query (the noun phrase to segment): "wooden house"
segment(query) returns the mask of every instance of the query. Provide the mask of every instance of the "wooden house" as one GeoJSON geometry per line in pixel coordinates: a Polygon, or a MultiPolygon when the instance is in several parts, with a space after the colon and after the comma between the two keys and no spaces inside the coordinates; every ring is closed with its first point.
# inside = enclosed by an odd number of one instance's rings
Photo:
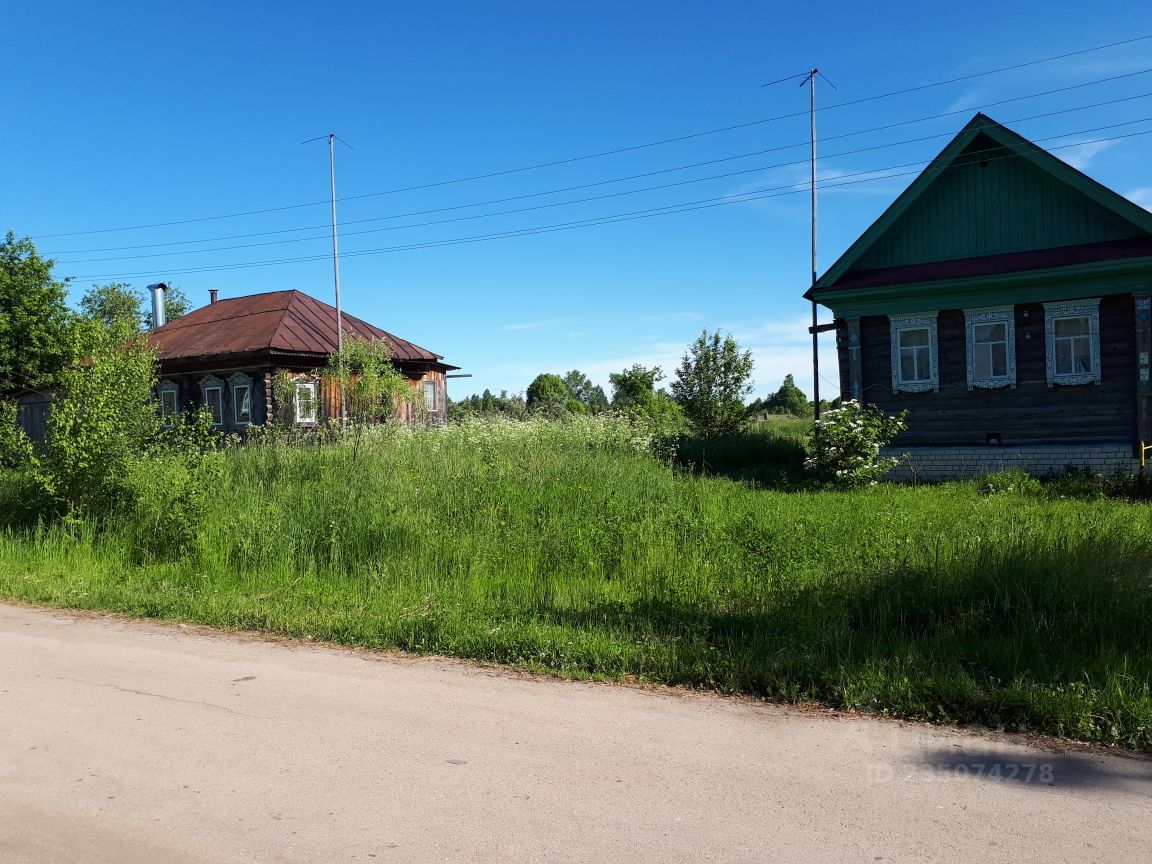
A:
{"type": "Polygon", "coordinates": [[[908,428],[893,444],[893,452],[908,455],[902,472],[933,480],[1015,467],[1042,474],[1080,465],[1098,471],[1135,467],[1141,442],[1152,442],[1152,387],[1149,380],[1152,328],[1152,214],[982,114],[977,114],[939,155],[805,295],[831,310],[835,319],[842,395],[895,413],[906,409],[908,428]]]}
{"type": "MultiPolygon", "coordinates": [[[[206,406],[217,430],[236,432],[280,416],[301,425],[314,425],[339,416],[338,395],[323,384],[317,372],[337,349],[336,309],[299,291],[289,290],[218,300],[214,291],[209,304],[161,326],[148,335],[161,363],[157,397],[162,415],[168,416],[191,407],[206,406]]],[[[443,423],[446,419],[446,373],[459,367],[446,364],[441,356],[346,313],[342,317],[344,335],[383,341],[390,349],[394,365],[408,378],[413,389],[423,394],[429,421],[443,423]]],[[[402,417],[412,422],[418,414],[408,405],[402,407],[402,417]]]]}

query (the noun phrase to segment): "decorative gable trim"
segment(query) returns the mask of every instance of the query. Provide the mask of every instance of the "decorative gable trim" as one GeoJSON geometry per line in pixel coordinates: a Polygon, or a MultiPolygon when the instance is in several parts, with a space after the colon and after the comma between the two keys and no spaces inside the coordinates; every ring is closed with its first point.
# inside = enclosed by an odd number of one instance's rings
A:
{"type": "Polygon", "coordinates": [[[833,287],[928,189],[935,183],[937,176],[957,159],[979,134],[984,134],[1017,156],[1068,185],[1081,194],[1147,233],[1152,234],[1152,213],[1139,206],[1087,176],[1060,159],[983,114],[978,113],[896,199],[889,207],[845,252],[803,296],[810,299],[813,291],[833,287]]]}

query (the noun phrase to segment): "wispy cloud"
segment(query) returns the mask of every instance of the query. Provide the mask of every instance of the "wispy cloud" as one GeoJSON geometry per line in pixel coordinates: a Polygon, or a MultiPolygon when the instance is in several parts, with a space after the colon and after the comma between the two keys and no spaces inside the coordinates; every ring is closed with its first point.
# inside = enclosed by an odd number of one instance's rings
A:
{"type": "Polygon", "coordinates": [[[1098,155],[1113,146],[1116,142],[1110,141],[1089,141],[1077,144],[1071,141],[1072,146],[1063,146],[1057,152],[1059,158],[1076,168],[1084,171],[1098,155]]]}
{"type": "Polygon", "coordinates": [[[1146,209],[1152,210],[1152,187],[1141,187],[1132,190],[1126,193],[1125,197],[1142,207],[1146,209]]]}
{"type": "Polygon", "coordinates": [[[954,99],[952,103],[946,108],[944,113],[956,112],[978,107],[982,102],[984,98],[984,91],[979,89],[975,89],[967,92],[954,99]]]}
{"type": "Polygon", "coordinates": [[[549,319],[538,321],[506,324],[499,328],[503,331],[522,331],[539,329],[563,323],[564,319],[549,319]]]}

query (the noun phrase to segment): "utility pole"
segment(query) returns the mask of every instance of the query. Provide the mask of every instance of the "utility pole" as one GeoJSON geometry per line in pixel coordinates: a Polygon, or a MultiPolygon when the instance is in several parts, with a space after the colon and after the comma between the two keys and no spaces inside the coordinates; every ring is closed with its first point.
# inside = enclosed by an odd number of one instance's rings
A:
{"type": "MultiPolygon", "coordinates": [[[[339,406],[340,422],[342,429],[346,424],[346,399],[344,381],[343,330],[342,326],[341,293],[339,263],[334,160],[334,143],[337,137],[334,133],[327,134],[301,143],[306,144],[326,138],[328,142],[330,170],[330,190],[333,268],[336,318],[335,322],[337,338],[337,367],[340,380],[339,395],[339,406]]],[[[351,145],[339,140],[351,149],[351,145]]]]}
{"type": "MultiPolygon", "coordinates": [[[[810,91],[810,185],[811,219],[811,288],[814,289],[817,279],[817,200],[815,82],[820,70],[813,67],[802,84],[807,83],[810,91]]],[[[811,302],[812,324],[813,394],[814,417],[817,422],[821,417],[818,345],[818,309],[814,296],[811,302]]]]}
{"type": "MultiPolygon", "coordinates": [[[[810,155],[811,257],[811,289],[815,288],[818,270],[817,259],[817,181],[815,84],[817,76],[822,78],[835,89],[835,85],[815,67],[808,72],[779,79],[761,86],[767,87],[801,78],[800,86],[809,86],[810,155]]],[[[814,419],[819,420],[821,415],[820,402],[820,382],[818,348],[818,333],[834,328],[834,325],[818,325],[818,305],[813,297],[811,302],[812,320],[810,331],[812,338],[813,390],[814,419]]]]}

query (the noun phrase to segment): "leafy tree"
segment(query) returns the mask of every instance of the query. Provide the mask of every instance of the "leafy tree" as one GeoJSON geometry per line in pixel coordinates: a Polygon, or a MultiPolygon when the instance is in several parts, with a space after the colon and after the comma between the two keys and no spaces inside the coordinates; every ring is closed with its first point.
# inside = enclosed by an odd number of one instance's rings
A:
{"type": "Polygon", "coordinates": [[[612,407],[622,410],[637,408],[644,411],[656,396],[655,383],[665,378],[662,369],[658,366],[649,369],[640,364],[634,364],[631,368],[615,373],[610,374],[609,379],[613,389],[612,407]]]}
{"type": "Polygon", "coordinates": [[[784,414],[796,416],[808,416],[813,413],[811,405],[806,396],[795,384],[793,376],[790,372],[785,377],[781,387],[763,403],[761,409],[773,414],[784,414]]]}
{"type": "Polygon", "coordinates": [[[671,387],[673,395],[697,430],[706,435],[722,435],[736,433],[745,421],[745,409],[743,398],[751,390],[750,379],[753,363],[750,351],[740,351],[738,344],[731,336],[723,336],[718,330],[712,335],[705,329],[683,357],[671,387]]]}
{"type": "MultiPolygon", "coordinates": [[[[131,321],[131,332],[138,332],[142,329],[153,329],[153,319],[150,300],[144,293],[125,283],[112,283],[102,286],[94,286],[86,292],[80,302],[81,313],[110,327],[121,328],[131,321]]],[[[166,322],[184,316],[189,311],[190,303],[181,289],[174,285],[169,285],[164,294],[166,322]]]]}
{"type": "Polygon", "coordinates": [[[527,409],[533,413],[548,412],[583,413],[585,409],[584,404],[572,396],[563,379],[552,373],[544,373],[537,376],[529,386],[526,395],[527,409]]]}
{"type": "Polygon", "coordinates": [[[342,354],[336,353],[329,356],[326,366],[319,372],[327,387],[343,390],[345,411],[349,420],[357,425],[395,418],[403,402],[414,403],[423,396],[412,389],[407,378],[392,364],[390,348],[382,341],[345,335],[342,354]]]}
{"type": "Polygon", "coordinates": [[[0,247],[0,392],[51,387],[70,359],[70,334],[75,318],[66,305],[67,284],[53,279],[52,270],[54,262],[40,257],[31,239],[16,240],[13,232],[8,232],[0,247]]]}
{"type": "Polygon", "coordinates": [[[592,413],[597,413],[609,407],[608,400],[603,390],[599,385],[595,385],[586,375],[579,370],[570,370],[562,379],[571,397],[579,401],[592,413]]]}
{"type": "Polygon", "coordinates": [[[635,364],[630,368],[609,376],[613,391],[612,407],[627,415],[648,421],[659,439],[672,439],[684,431],[684,414],[679,404],[662,389],[657,390],[655,384],[664,377],[661,367],[647,368],[640,364],[635,364]]]}
{"type": "Polygon", "coordinates": [[[144,321],[142,311],[143,295],[131,286],[124,283],[111,283],[103,286],[92,286],[83,296],[80,302],[81,313],[88,318],[100,323],[110,331],[121,332],[127,331],[126,336],[140,332],[144,321]]]}

